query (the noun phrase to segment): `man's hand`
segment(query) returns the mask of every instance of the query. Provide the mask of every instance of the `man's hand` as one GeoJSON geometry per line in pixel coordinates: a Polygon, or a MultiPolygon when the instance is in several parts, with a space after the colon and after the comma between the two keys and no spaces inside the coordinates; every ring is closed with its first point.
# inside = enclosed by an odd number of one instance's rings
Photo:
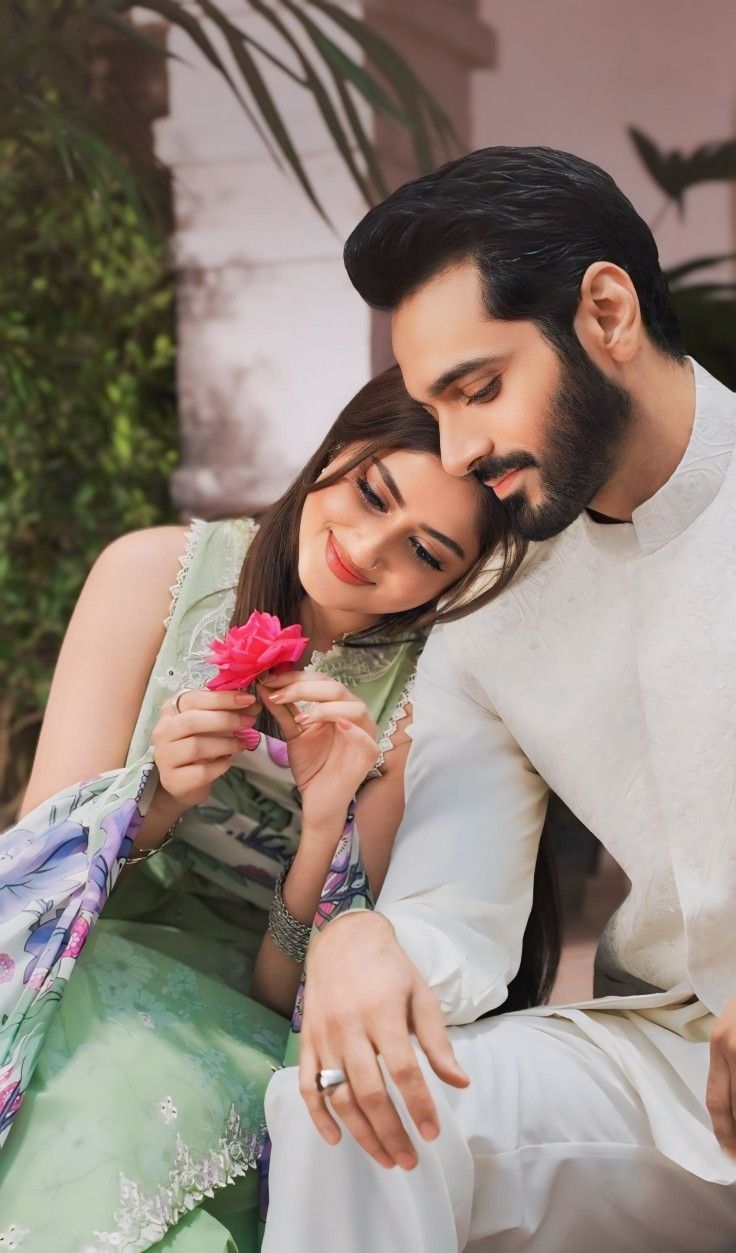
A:
{"type": "Polygon", "coordinates": [[[300,1090],[318,1131],[330,1145],[340,1141],[341,1132],[314,1080],[320,1069],[343,1068],[348,1081],[329,1091],[330,1103],[360,1146],[382,1166],[412,1169],[417,1163],[417,1156],[386,1087],[377,1059],[379,1055],[405,1101],[409,1113],[424,1140],[433,1140],[439,1133],[438,1113],[417,1060],[411,1034],[415,1036],[437,1077],[456,1087],[465,1087],[470,1082],[455,1060],[437,999],[398,945],[388,919],[369,911],[355,911],[354,915],[329,924],[310,944],[300,1052],[300,1090]]]}
{"type": "Polygon", "coordinates": [[[736,999],[730,1002],[714,1024],[710,1041],[710,1065],[706,1096],[706,1104],[716,1136],[722,1148],[732,1157],[736,1157],[736,999]]]}

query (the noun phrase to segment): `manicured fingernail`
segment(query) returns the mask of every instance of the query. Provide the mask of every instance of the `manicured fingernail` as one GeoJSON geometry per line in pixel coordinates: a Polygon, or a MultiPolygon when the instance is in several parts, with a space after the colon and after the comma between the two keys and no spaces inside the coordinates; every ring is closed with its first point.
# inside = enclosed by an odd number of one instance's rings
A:
{"type": "Polygon", "coordinates": [[[396,1160],[401,1169],[408,1171],[414,1169],[417,1164],[417,1159],[413,1154],[402,1152],[397,1155],[396,1160]]]}
{"type": "Polygon", "coordinates": [[[395,1165],[394,1161],[386,1153],[381,1151],[377,1151],[373,1155],[375,1161],[382,1167],[386,1169],[393,1169],[395,1165]]]}
{"type": "Polygon", "coordinates": [[[426,1121],[420,1125],[420,1134],[424,1140],[434,1140],[439,1133],[439,1129],[436,1124],[431,1121],[426,1121]]]}
{"type": "Polygon", "coordinates": [[[237,692],[235,698],[238,703],[243,704],[247,703],[251,703],[255,700],[255,696],[253,694],[244,692],[237,692]]]}
{"type": "Polygon", "coordinates": [[[340,1141],[341,1137],[339,1130],[335,1127],[330,1129],[325,1129],[323,1133],[324,1138],[329,1144],[334,1146],[340,1141]]]}

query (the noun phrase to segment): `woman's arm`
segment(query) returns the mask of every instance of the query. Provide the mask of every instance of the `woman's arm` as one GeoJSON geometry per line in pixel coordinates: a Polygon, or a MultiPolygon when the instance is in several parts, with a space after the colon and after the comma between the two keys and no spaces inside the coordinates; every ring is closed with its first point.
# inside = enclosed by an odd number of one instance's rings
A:
{"type": "MultiPolygon", "coordinates": [[[[21,807],[21,817],[62,788],[73,782],[123,766],[153,664],[165,632],[164,623],[185,540],[186,527],[173,526],[152,528],[125,535],[108,546],[97,559],[82,590],[65,635],[53,679],[30,780],[21,807]]],[[[171,815],[161,812],[161,823],[171,815]]]]}
{"type": "MultiPolygon", "coordinates": [[[[356,826],[359,834],[361,854],[374,898],[378,896],[387,870],[393,843],[403,813],[404,801],[403,783],[404,767],[411,742],[408,732],[411,721],[411,710],[408,706],[406,716],[392,738],[393,748],[387,752],[382,776],[364,783],[356,802],[356,826]]],[[[282,889],[284,903],[291,914],[301,922],[311,924],[342,828],[343,815],[336,814],[334,832],[312,832],[305,826],[296,855],[282,889]]],[[[256,999],[286,1016],[291,1014],[302,974],[302,966],[282,955],[266,932],[257,959],[251,992],[256,999]]]]}

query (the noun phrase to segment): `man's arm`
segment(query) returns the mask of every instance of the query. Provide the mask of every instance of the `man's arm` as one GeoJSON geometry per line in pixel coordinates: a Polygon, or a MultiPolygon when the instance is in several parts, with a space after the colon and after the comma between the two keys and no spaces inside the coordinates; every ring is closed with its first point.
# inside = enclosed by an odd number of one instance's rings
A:
{"type": "Polygon", "coordinates": [[[413,741],[405,776],[406,806],[377,908],[392,924],[398,941],[439,999],[448,1025],[471,1022],[503,1003],[519,963],[524,932],[531,907],[535,863],[547,804],[547,788],[497,714],[478,680],[452,660],[461,646],[472,667],[477,646],[471,629],[455,640],[451,652],[445,632],[437,630],[430,639],[421,662],[414,699],[413,741]]]}
{"type": "Polygon", "coordinates": [[[523,935],[531,903],[535,860],[546,806],[546,789],[470,672],[480,666],[478,647],[467,624],[434,632],[422,657],[414,697],[413,743],[407,769],[407,803],[377,913],[350,914],[323,929],[310,948],[306,1000],[301,1040],[300,1087],[316,1126],[329,1144],[339,1141],[340,1132],[314,1082],[320,1068],[343,1067],[350,1081],[331,1092],[331,1103],[359,1144],[383,1165],[414,1166],[416,1155],[386,1089],[377,1054],[400,1090],[413,1120],[426,1140],[438,1135],[437,1112],[414,1053],[413,1035],[440,1079],[459,1087],[468,1083],[452,1052],[443,1022],[468,1022],[502,1002],[519,962],[523,935]],[[454,661],[462,648],[464,665],[454,661]]]}

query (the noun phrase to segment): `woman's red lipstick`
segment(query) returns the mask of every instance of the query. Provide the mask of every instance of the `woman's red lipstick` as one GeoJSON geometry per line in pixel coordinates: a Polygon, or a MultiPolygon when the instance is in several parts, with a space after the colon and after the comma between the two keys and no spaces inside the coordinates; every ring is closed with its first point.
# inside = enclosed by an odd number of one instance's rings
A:
{"type": "Polygon", "coordinates": [[[332,534],[328,533],[325,552],[327,565],[333,574],[343,582],[355,585],[370,585],[370,581],[358,572],[338,545],[332,534]]]}

